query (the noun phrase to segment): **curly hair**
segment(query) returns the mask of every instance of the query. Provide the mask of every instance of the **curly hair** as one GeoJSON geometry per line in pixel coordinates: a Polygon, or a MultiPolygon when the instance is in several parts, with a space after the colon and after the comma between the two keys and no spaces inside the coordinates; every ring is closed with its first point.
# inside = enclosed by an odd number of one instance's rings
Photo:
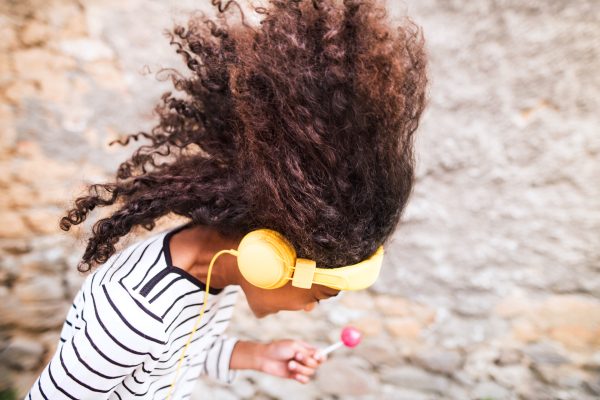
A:
{"type": "MultiPolygon", "coordinates": [[[[254,8],[262,20],[257,28],[243,23],[231,25],[222,13],[215,21],[199,16],[192,17],[187,29],[178,25],[170,35],[172,43],[185,60],[192,73],[188,78],[174,71],[169,74],[180,97],[166,92],[156,110],[160,122],[151,132],[128,136],[120,145],[142,136],[152,142],[137,149],[130,159],[120,165],[114,182],[92,185],[87,195],[79,198],[61,221],[63,231],[83,222],[94,207],[118,206],[118,210],[94,225],[78,270],[87,271],[115,254],[117,241],[138,226],[151,230],[158,219],[170,213],[188,218],[192,224],[214,227],[231,238],[262,228],[278,231],[293,244],[299,257],[312,259],[325,269],[358,263],[372,255],[394,233],[412,191],[415,163],[413,139],[427,100],[427,54],[421,29],[407,17],[391,21],[384,7],[375,0],[273,0],[267,8],[254,8]]],[[[230,4],[212,0],[223,14],[230,4]]]]}

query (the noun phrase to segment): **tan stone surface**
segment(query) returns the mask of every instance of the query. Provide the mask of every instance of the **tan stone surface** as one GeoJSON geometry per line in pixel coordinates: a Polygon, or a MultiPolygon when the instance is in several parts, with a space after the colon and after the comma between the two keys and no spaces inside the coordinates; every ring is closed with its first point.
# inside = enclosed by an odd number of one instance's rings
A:
{"type": "Polygon", "coordinates": [[[371,311],[373,311],[375,303],[372,296],[369,292],[363,291],[351,291],[342,294],[341,303],[347,307],[353,309],[371,311]]]}
{"type": "Polygon", "coordinates": [[[31,233],[27,227],[20,214],[16,212],[4,211],[0,211],[0,237],[17,238],[23,238],[31,235],[31,233]]]}
{"type": "Polygon", "coordinates": [[[48,37],[52,32],[51,28],[46,24],[40,21],[35,20],[30,22],[29,22],[21,32],[20,37],[21,42],[26,46],[42,45],[48,38],[48,37]]]}
{"type": "Polygon", "coordinates": [[[376,337],[381,334],[382,330],[382,323],[379,318],[375,317],[367,317],[352,321],[352,326],[353,326],[360,330],[364,338],[376,337]]]}
{"type": "Polygon", "coordinates": [[[7,99],[13,102],[13,104],[21,104],[22,101],[29,98],[34,98],[39,93],[36,87],[33,82],[22,81],[20,80],[10,84],[4,93],[7,99]]]}
{"type": "Polygon", "coordinates": [[[4,51],[11,50],[15,49],[18,45],[17,35],[13,26],[7,25],[3,25],[5,26],[0,27],[0,37],[4,38],[0,43],[0,51],[4,51]]]}
{"type": "Polygon", "coordinates": [[[385,321],[385,324],[388,330],[393,336],[397,338],[412,339],[418,339],[420,335],[422,328],[418,321],[413,318],[408,317],[404,318],[397,317],[399,318],[390,318],[385,321]]]}
{"type": "Polygon", "coordinates": [[[383,295],[377,296],[375,301],[378,309],[382,314],[386,316],[399,317],[407,316],[410,311],[410,302],[406,299],[391,296],[383,295]]]}
{"type": "Polygon", "coordinates": [[[59,223],[60,219],[63,215],[55,209],[49,209],[32,209],[28,211],[24,218],[27,223],[36,234],[58,234],[62,231],[59,228],[59,223]]]}
{"type": "Polygon", "coordinates": [[[527,320],[521,320],[513,322],[512,329],[514,339],[518,341],[527,343],[534,342],[538,341],[541,337],[542,333],[531,321],[527,320]]]}
{"type": "Polygon", "coordinates": [[[565,325],[563,326],[559,326],[551,329],[550,333],[550,337],[555,340],[564,344],[565,346],[575,348],[584,348],[593,344],[597,338],[597,333],[585,326],[581,325],[565,325]]]}

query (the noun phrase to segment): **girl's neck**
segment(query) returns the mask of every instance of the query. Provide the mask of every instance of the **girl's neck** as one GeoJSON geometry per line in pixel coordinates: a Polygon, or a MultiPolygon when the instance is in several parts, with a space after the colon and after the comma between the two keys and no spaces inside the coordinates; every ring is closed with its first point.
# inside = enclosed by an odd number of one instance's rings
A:
{"type": "MultiPolygon", "coordinates": [[[[212,259],[216,253],[222,250],[237,249],[242,238],[232,238],[221,235],[216,229],[203,226],[194,226],[182,230],[171,237],[169,244],[172,258],[173,265],[185,270],[202,282],[206,283],[209,266],[212,259]]],[[[223,254],[216,260],[212,270],[210,286],[216,288],[223,288],[229,285],[238,285],[240,280],[240,274],[236,258],[228,254],[223,254]]]]}

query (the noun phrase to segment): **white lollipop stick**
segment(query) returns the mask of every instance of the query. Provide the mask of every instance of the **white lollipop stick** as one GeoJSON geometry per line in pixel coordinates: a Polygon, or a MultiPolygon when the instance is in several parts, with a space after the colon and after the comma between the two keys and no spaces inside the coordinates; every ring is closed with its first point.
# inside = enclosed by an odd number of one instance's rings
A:
{"type": "Polygon", "coordinates": [[[343,346],[344,343],[341,341],[338,342],[329,346],[320,352],[320,353],[324,355],[329,353],[337,349],[342,346],[343,346]]]}

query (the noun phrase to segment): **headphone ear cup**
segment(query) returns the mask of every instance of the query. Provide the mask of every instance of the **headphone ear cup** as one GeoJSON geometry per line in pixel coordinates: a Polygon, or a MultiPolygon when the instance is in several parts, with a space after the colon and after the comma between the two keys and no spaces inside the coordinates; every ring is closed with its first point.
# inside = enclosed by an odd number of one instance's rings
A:
{"type": "Polygon", "coordinates": [[[296,254],[294,248],[283,236],[276,232],[271,230],[259,230],[248,233],[242,240],[238,249],[238,264],[240,271],[246,280],[255,286],[266,289],[274,289],[282,286],[286,284],[292,274],[292,266],[294,266],[296,261],[296,254]]]}

